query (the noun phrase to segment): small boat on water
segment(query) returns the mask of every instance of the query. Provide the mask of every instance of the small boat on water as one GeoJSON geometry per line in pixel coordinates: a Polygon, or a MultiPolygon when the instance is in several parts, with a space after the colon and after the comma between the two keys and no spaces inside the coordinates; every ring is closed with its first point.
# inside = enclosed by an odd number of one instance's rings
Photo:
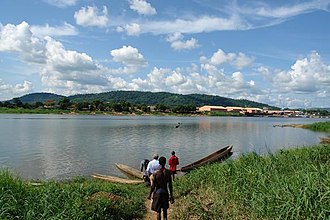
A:
{"type": "Polygon", "coordinates": [[[142,181],[143,177],[143,172],[142,172],[139,170],[132,167],[128,166],[124,164],[117,163],[115,164],[118,169],[130,178],[141,179],[142,181]]]}
{"type": "Polygon", "coordinates": [[[142,180],[136,180],[128,179],[112,176],[106,175],[95,173],[94,174],[90,175],[94,178],[103,180],[114,183],[132,184],[140,184],[145,182],[142,180]]]}
{"type": "Polygon", "coordinates": [[[233,147],[232,145],[229,145],[225,147],[217,151],[216,151],[201,159],[185,166],[182,167],[177,171],[186,172],[190,171],[205,164],[217,161],[226,159],[232,155],[232,153],[231,151],[233,147]]]}

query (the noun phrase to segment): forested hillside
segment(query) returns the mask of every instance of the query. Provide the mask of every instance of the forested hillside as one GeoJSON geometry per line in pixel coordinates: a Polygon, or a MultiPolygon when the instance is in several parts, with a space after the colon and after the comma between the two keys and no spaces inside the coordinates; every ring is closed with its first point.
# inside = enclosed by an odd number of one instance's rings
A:
{"type": "Polygon", "coordinates": [[[44,103],[50,100],[56,101],[57,102],[62,99],[66,97],[65,96],[49,93],[31,93],[33,94],[29,94],[19,97],[19,98],[22,103],[35,103],[39,102],[44,103]]]}
{"type": "Polygon", "coordinates": [[[188,105],[193,105],[198,106],[209,105],[232,106],[239,106],[243,107],[247,106],[252,107],[259,107],[261,108],[266,107],[275,108],[266,104],[260,103],[255,102],[247,100],[238,100],[217,96],[208,95],[200,94],[194,94],[184,95],[165,92],[152,92],[130,91],[113,91],[109,92],[96,94],[83,94],[71,96],[67,97],[72,101],[75,102],[90,101],[97,100],[105,102],[118,102],[125,101],[134,104],[144,104],[151,105],[162,104],[167,106],[188,105]]]}
{"type": "Polygon", "coordinates": [[[112,91],[110,92],[101,93],[93,94],[80,94],[66,97],[64,96],[48,93],[36,93],[25,95],[19,98],[23,103],[32,103],[41,102],[43,103],[50,100],[58,101],[64,98],[68,98],[72,102],[76,103],[97,101],[106,102],[118,103],[119,102],[127,102],[133,104],[158,105],[159,104],[168,106],[189,105],[200,106],[207,105],[228,106],[251,107],[257,107],[261,108],[265,107],[272,108],[277,108],[266,104],[251,101],[247,100],[239,100],[233,99],[217,96],[201,94],[194,94],[184,95],[165,92],[153,92],[131,91],[112,91]]]}

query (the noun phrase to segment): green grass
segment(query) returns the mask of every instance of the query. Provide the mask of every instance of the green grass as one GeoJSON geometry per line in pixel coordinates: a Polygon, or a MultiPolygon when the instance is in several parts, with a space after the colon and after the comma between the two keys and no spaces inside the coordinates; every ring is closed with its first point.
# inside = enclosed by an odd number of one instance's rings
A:
{"type": "Polygon", "coordinates": [[[134,186],[113,184],[98,180],[94,180],[81,178],[77,178],[68,182],[59,182],[51,181],[45,182],[40,186],[34,186],[29,184],[7,171],[0,171],[0,219],[29,219],[33,220],[42,219],[128,219],[137,218],[141,219],[145,212],[144,203],[144,199],[147,193],[147,188],[143,186],[134,186]]]}
{"type": "Polygon", "coordinates": [[[9,108],[1,107],[0,110],[0,114],[66,114],[71,112],[69,110],[51,109],[33,109],[15,108],[9,108]]]}
{"type": "Polygon", "coordinates": [[[328,122],[320,122],[309,124],[304,125],[303,128],[304,128],[316,131],[326,132],[330,133],[330,121],[326,121],[328,122]]]}
{"type": "Polygon", "coordinates": [[[175,182],[175,191],[177,199],[177,203],[173,212],[176,213],[175,219],[329,219],[330,213],[330,145],[299,149],[282,151],[276,154],[265,157],[259,156],[253,153],[242,156],[236,160],[229,160],[222,164],[218,163],[205,166],[187,175],[175,182]]]}
{"type": "MultiPolygon", "coordinates": [[[[277,153],[266,156],[260,156],[254,153],[243,155],[234,160],[229,159],[222,163],[209,164],[193,171],[175,180],[174,185],[174,194],[176,201],[171,212],[171,219],[324,219],[330,219],[330,144],[302,148],[282,150],[277,153]]],[[[98,180],[78,178],[65,182],[48,181],[39,186],[34,186],[22,180],[7,170],[2,170],[0,174],[0,219],[142,219],[145,212],[144,201],[148,192],[148,188],[142,185],[127,185],[113,184],[98,180]]]]}

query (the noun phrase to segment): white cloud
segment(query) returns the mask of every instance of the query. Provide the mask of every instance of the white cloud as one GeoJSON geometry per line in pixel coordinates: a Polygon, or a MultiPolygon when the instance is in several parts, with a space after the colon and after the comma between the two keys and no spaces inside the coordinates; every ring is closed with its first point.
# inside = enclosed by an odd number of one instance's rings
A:
{"type": "Polygon", "coordinates": [[[210,59],[208,61],[204,56],[199,59],[205,61],[203,62],[208,62],[212,65],[219,65],[228,63],[229,64],[237,68],[237,69],[241,69],[245,67],[249,66],[253,63],[254,59],[254,57],[249,57],[247,56],[243,53],[239,52],[238,54],[234,53],[225,53],[223,50],[219,49],[218,50],[218,51],[214,53],[210,59]]]}
{"type": "Polygon", "coordinates": [[[174,86],[182,84],[186,81],[185,77],[179,72],[181,71],[175,70],[177,71],[173,71],[171,75],[167,76],[164,81],[165,81],[166,86],[174,86]]]}
{"type": "MultiPolygon", "coordinates": [[[[61,94],[68,94],[82,92],[100,91],[103,89],[112,87],[113,78],[106,75],[112,71],[100,65],[96,64],[94,60],[89,56],[87,54],[65,49],[62,43],[59,42],[50,37],[40,38],[34,35],[30,29],[30,27],[25,21],[20,24],[15,26],[10,24],[1,27],[0,38],[0,51],[15,52],[22,61],[27,63],[30,65],[38,68],[41,77],[41,81],[48,91],[55,91],[61,94]]],[[[17,93],[31,90],[32,86],[28,81],[14,86],[8,85],[2,82],[1,85],[1,89],[7,89],[8,93],[14,95],[17,93]]]]}
{"type": "Polygon", "coordinates": [[[59,42],[49,37],[46,37],[47,42],[46,45],[47,66],[51,66],[52,70],[63,72],[68,71],[85,71],[98,69],[97,68],[91,57],[84,53],[79,53],[75,51],[66,50],[63,45],[59,42]]]}
{"type": "Polygon", "coordinates": [[[224,18],[205,16],[189,19],[179,19],[167,21],[151,21],[143,24],[139,24],[143,27],[141,28],[143,32],[150,32],[154,34],[170,34],[178,32],[185,34],[190,33],[197,33],[217,31],[230,30],[245,30],[251,28],[247,24],[241,21],[239,17],[235,16],[228,18],[224,18]]]}
{"type": "Polygon", "coordinates": [[[22,24],[16,25],[8,24],[4,26],[0,26],[0,51],[6,51],[18,53],[24,62],[41,63],[45,63],[45,47],[44,49],[45,41],[33,35],[33,33],[31,32],[29,24],[25,22],[20,23],[22,24]]]}
{"type": "Polygon", "coordinates": [[[14,87],[14,94],[16,94],[20,95],[25,94],[31,91],[32,91],[33,87],[32,83],[28,81],[24,81],[24,83],[22,84],[16,84],[14,87]]]}
{"type": "Polygon", "coordinates": [[[146,61],[144,59],[143,55],[139,53],[138,49],[135,48],[131,46],[123,46],[123,47],[119,49],[115,49],[111,51],[111,55],[113,56],[113,61],[122,63],[123,64],[129,67],[145,66],[146,65],[146,61]]]}
{"type": "Polygon", "coordinates": [[[127,33],[127,35],[132,36],[138,36],[140,34],[141,30],[140,25],[136,23],[130,23],[132,24],[128,24],[123,27],[117,27],[117,32],[121,32],[126,31],[127,33]]]}
{"type": "MultiPolygon", "coordinates": [[[[278,7],[273,6],[264,2],[257,1],[249,3],[249,7],[245,4],[227,3],[221,5],[221,9],[219,9],[219,4],[215,3],[204,3],[211,7],[216,8],[221,12],[221,16],[199,15],[198,16],[190,15],[183,18],[179,14],[175,20],[167,20],[147,21],[139,23],[141,28],[141,32],[145,33],[160,34],[170,34],[178,32],[186,34],[232,30],[234,31],[241,30],[247,30],[270,26],[278,25],[290,18],[301,14],[310,13],[317,10],[323,10],[328,11],[329,4],[329,0],[316,0],[293,4],[289,3],[286,5],[278,7]]],[[[145,1],[139,0],[132,0],[130,5],[134,5],[138,3],[142,3],[149,4],[145,1]]],[[[138,10],[138,5],[135,10],[138,10]]],[[[183,12],[182,14],[187,14],[183,12]]]]}
{"type": "Polygon", "coordinates": [[[112,74],[133,74],[137,72],[139,68],[136,66],[123,66],[125,67],[121,67],[116,69],[109,69],[108,72],[112,74]]]}
{"type": "Polygon", "coordinates": [[[3,101],[11,99],[14,96],[21,96],[26,94],[32,92],[33,88],[33,84],[32,83],[28,81],[24,81],[23,84],[17,84],[13,85],[7,84],[1,79],[0,80],[0,101],[3,101]]]}
{"type": "Polygon", "coordinates": [[[301,14],[308,13],[312,11],[319,10],[327,10],[328,4],[329,6],[329,1],[322,1],[316,0],[318,1],[309,1],[287,6],[275,7],[271,7],[268,5],[263,5],[263,6],[252,9],[250,9],[254,15],[262,16],[264,17],[285,18],[295,16],[301,14]]]}
{"type": "Polygon", "coordinates": [[[139,14],[144,15],[153,15],[157,14],[156,10],[151,5],[151,4],[144,0],[131,0],[130,3],[130,8],[135,11],[139,14]]]}
{"type": "Polygon", "coordinates": [[[102,12],[99,12],[98,8],[94,6],[89,6],[87,7],[82,7],[78,12],[77,10],[74,14],[74,17],[76,21],[77,24],[83,26],[88,26],[105,27],[107,26],[109,21],[108,16],[107,6],[103,6],[103,8],[102,12]]]}
{"type": "Polygon", "coordinates": [[[78,0],[43,0],[49,4],[56,6],[61,8],[75,5],[76,4],[78,0]]]}
{"type": "Polygon", "coordinates": [[[44,26],[39,26],[35,25],[30,27],[30,29],[34,35],[41,37],[48,36],[53,36],[51,37],[58,36],[71,36],[79,34],[75,27],[67,23],[63,23],[65,24],[61,26],[53,26],[55,27],[50,26],[47,24],[44,26]]]}
{"type": "Polygon", "coordinates": [[[306,93],[321,91],[326,91],[329,95],[330,91],[330,65],[326,65],[322,60],[320,56],[317,52],[312,51],[308,58],[299,59],[291,66],[291,70],[286,71],[282,71],[275,73],[275,75],[272,79],[276,86],[287,91],[292,91],[300,93],[306,93]]]}
{"type": "Polygon", "coordinates": [[[266,91],[264,95],[257,101],[262,101],[281,107],[303,107],[303,108],[319,106],[320,107],[328,107],[330,98],[330,65],[325,63],[317,52],[313,51],[309,55],[308,57],[299,59],[293,64],[289,70],[273,70],[267,67],[260,66],[257,70],[271,83],[269,91],[266,91]]]}
{"type": "Polygon", "coordinates": [[[198,43],[198,42],[195,38],[191,38],[190,40],[183,41],[183,36],[182,34],[177,32],[178,33],[174,33],[168,36],[166,40],[171,43],[171,47],[175,50],[188,50],[196,48],[199,46],[198,43]]]}

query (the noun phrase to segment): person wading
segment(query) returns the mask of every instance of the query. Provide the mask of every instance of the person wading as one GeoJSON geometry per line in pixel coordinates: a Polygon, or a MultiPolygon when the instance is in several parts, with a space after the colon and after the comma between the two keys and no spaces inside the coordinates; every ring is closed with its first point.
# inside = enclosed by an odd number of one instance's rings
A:
{"type": "Polygon", "coordinates": [[[169,201],[170,201],[172,205],[174,203],[173,192],[172,180],[171,175],[171,171],[165,168],[166,161],[166,157],[160,157],[159,159],[160,169],[155,173],[154,174],[154,179],[152,183],[148,197],[148,199],[151,199],[151,195],[153,194],[153,199],[151,207],[152,210],[157,212],[157,220],[161,220],[161,213],[163,209],[163,216],[164,220],[167,220],[167,210],[169,207],[169,201]]]}

